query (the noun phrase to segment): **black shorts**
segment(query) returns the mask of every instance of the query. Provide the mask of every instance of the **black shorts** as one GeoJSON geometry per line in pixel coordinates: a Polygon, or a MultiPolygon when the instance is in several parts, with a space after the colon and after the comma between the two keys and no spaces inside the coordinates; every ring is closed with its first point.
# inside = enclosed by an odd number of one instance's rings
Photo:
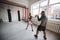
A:
{"type": "Polygon", "coordinates": [[[44,26],[39,25],[37,29],[39,31],[45,31],[46,29],[46,27],[44,26]]]}

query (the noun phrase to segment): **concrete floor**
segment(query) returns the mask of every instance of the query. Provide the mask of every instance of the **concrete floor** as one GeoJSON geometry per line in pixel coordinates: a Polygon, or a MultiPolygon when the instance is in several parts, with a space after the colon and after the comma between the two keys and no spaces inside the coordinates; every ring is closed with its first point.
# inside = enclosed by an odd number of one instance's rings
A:
{"type": "MultiPolygon", "coordinates": [[[[32,33],[31,29],[30,24],[27,30],[25,29],[27,25],[28,24],[22,21],[19,22],[15,22],[7,23],[0,23],[0,37],[1,35],[0,40],[36,40],[34,37],[34,35],[36,31],[36,28],[38,28],[33,25],[34,31],[32,33]]],[[[47,30],[46,33],[47,31],[47,40],[60,40],[60,34],[57,34],[47,30]]],[[[44,40],[43,37],[43,32],[40,32],[37,40],[44,40]]]]}

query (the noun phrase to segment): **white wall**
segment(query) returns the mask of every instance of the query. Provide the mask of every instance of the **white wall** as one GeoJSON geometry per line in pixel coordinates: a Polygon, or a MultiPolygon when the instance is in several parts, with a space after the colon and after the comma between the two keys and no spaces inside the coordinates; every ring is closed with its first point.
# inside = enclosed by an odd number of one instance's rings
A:
{"type": "MultiPolygon", "coordinates": [[[[20,10],[20,14],[21,18],[21,20],[24,14],[24,9],[19,7],[14,6],[5,4],[1,4],[0,2],[1,6],[0,4],[0,19],[3,19],[4,22],[8,22],[9,20],[8,21],[8,16],[7,9],[11,9],[11,11],[12,21],[18,21],[18,15],[17,11],[20,10]]],[[[7,0],[13,2],[23,5],[25,5],[27,7],[29,7],[29,2],[26,0],[7,0]]]]}
{"type": "Polygon", "coordinates": [[[3,21],[8,21],[8,16],[7,18],[8,15],[6,10],[8,9],[6,7],[8,6],[2,5],[1,4],[0,11],[0,19],[3,19],[3,21]]]}
{"type": "Polygon", "coordinates": [[[9,5],[5,4],[1,4],[0,2],[0,7],[1,5],[0,10],[0,19],[3,19],[4,22],[8,22],[9,21],[8,18],[8,14],[7,9],[11,9],[11,13],[12,21],[18,21],[18,14],[17,12],[19,9],[20,13],[21,20],[22,18],[23,13],[24,13],[22,8],[20,7],[9,5]]]}

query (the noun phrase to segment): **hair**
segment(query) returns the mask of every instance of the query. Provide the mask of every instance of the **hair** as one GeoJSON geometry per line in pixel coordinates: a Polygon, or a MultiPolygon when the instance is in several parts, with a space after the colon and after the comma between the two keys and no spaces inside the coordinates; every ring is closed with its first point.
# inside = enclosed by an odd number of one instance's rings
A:
{"type": "Polygon", "coordinates": [[[45,13],[45,11],[40,12],[43,13],[45,13]]]}
{"type": "Polygon", "coordinates": [[[28,14],[31,15],[31,13],[28,14]]]}
{"type": "Polygon", "coordinates": [[[45,15],[45,11],[42,11],[41,14],[44,15],[45,15]]]}

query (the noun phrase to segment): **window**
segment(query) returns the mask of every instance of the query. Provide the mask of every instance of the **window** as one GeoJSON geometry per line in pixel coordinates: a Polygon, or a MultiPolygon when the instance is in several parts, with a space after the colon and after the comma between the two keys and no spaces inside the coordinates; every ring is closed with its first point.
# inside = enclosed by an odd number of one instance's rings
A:
{"type": "Polygon", "coordinates": [[[48,14],[49,17],[48,18],[52,19],[50,18],[55,19],[56,19],[60,18],[59,16],[60,14],[60,4],[55,4],[57,5],[53,5],[49,7],[48,14]]]}
{"type": "Polygon", "coordinates": [[[39,7],[39,3],[36,3],[32,5],[33,10],[34,8],[38,8],[39,7]]]}
{"type": "Polygon", "coordinates": [[[38,14],[39,8],[39,2],[35,3],[31,5],[31,10],[32,16],[36,16],[34,15],[38,14]]]}
{"type": "Polygon", "coordinates": [[[60,2],[60,0],[50,0],[50,4],[52,4],[60,2]]]}
{"type": "Polygon", "coordinates": [[[59,21],[60,17],[59,14],[60,16],[60,3],[59,5],[60,0],[49,0],[49,6],[48,4],[48,0],[44,0],[46,1],[41,1],[36,3],[31,6],[31,12],[33,16],[37,14],[40,14],[42,12],[40,11],[45,11],[46,15],[50,21],[51,18],[52,19],[58,19],[59,21]],[[52,5],[51,6],[51,4],[52,4],[52,5]],[[57,16],[56,17],[56,15],[57,15],[57,16]]]}
{"type": "Polygon", "coordinates": [[[53,7],[55,16],[56,15],[58,16],[54,18],[56,19],[60,19],[59,14],[60,16],[60,4],[55,5],[53,7]]]}
{"type": "Polygon", "coordinates": [[[41,5],[39,6],[47,6],[48,0],[41,2],[41,5]]]}
{"type": "Polygon", "coordinates": [[[38,9],[33,9],[33,11],[32,14],[33,12],[32,16],[36,16],[34,15],[38,14],[39,9],[37,8],[38,9]]]}

